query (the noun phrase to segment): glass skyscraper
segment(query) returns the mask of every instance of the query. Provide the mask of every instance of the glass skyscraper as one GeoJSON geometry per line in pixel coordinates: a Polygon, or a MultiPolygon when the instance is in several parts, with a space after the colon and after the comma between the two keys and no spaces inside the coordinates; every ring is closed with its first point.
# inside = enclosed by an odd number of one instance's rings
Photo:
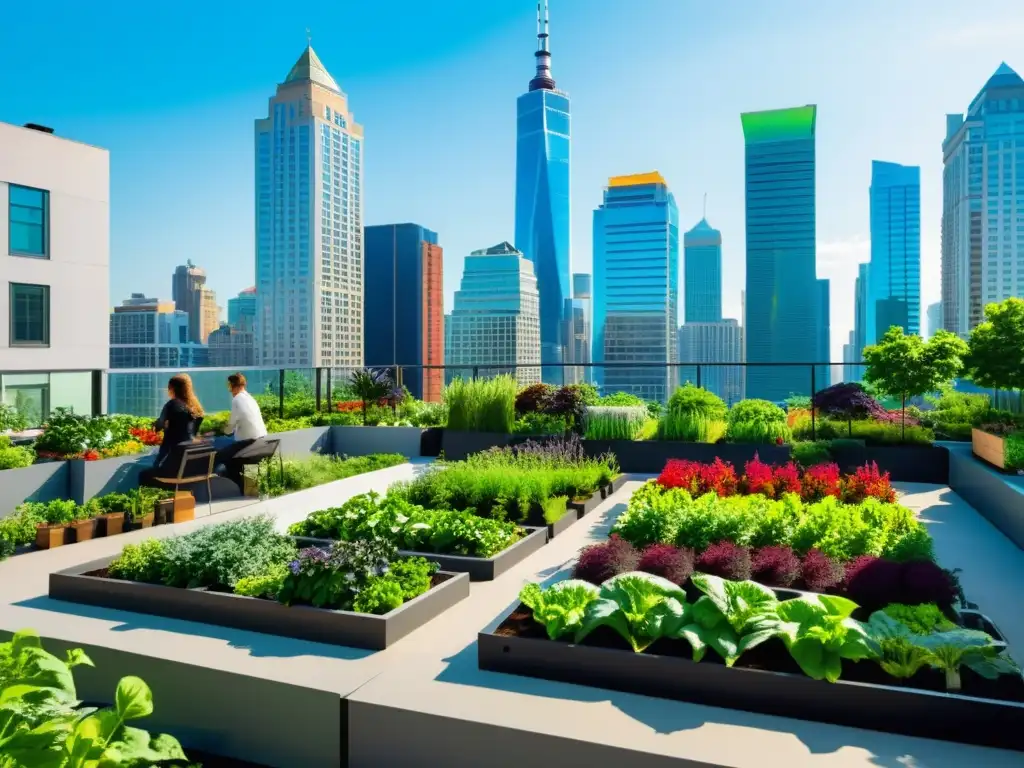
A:
{"type": "MultiPolygon", "coordinates": [[[[566,300],[563,337],[565,352],[565,363],[591,363],[592,306],[592,282],[590,274],[576,273],[573,276],[573,298],[566,300]]],[[[592,382],[593,372],[590,367],[565,368],[565,384],[592,382]]]]}
{"type": "Polygon", "coordinates": [[[257,300],[255,287],[251,287],[239,293],[237,297],[230,298],[227,302],[228,324],[237,329],[244,329],[253,330],[255,323],[257,300]]]}
{"type": "Polygon", "coordinates": [[[363,365],[363,266],[361,181],[363,130],[354,120],[345,95],[310,47],[306,48],[270,101],[268,117],[255,121],[256,265],[257,313],[256,322],[258,359],[262,365],[288,367],[357,367],[363,365]]]}
{"type": "MultiPolygon", "coordinates": [[[[724,319],[716,322],[688,322],[679,327],[679,363],[741,363],[743,358],[743,330],[735,319],[724,319]]],[[[701,367],[701,384],[703,388],[718,395],[731,407],[744,398],[743,366],[713,365],[701,367]]],[[[683,375],[696,384],[696,366],[682,365],[683,375]]]]}
{"type": "MultiPolygon", "coordinates": [[[[678,211],[674,198],[660,172],[610,178],[603,204],[595,210],[593,221],[594,265],[594,323],[593,358],[595,363],[673,363],[678,361],[677,331],[678,313],[679,248],[678,211]]],[[[677,385],[678,375],[675,368],[625,365],[621,367],[595,368],[597,383],[606,393],[620,391],[632,393],[645,399],[665,402],[677,385]]]]}
{"type": "MultiPolygon", "coordinates": [[[[443,254],[435,232],[413,223],[367,226],[363,232],[366,258],[364,302],[366,307],[364,349],[366,366],[408,365],[439,366],[444,363],[443,254]]],[[[444,372],[440,369],[410,369],[403,371],[403,381],[413,396],[431,402],[440,402],[444,372]]]]}
{"type": "MultiPolygon", "coordinates": [[[[830,281],[826,279],[818,279],[819,309],[818,318],[818,344],[816,360],[824,363],[831,362],[830,347],[830,281]]],[[[816,391],[826,388],[831,385],[832,373],[831,366],[827,365],[816,366],[815,385],[816,391]]]]}
{"type": "MultiPolygon", "coordinates": [[[[540,291],[540,329],[541,359],[543,363],[563,363],[563,322],[567,298],[571,300],[570,285],[570,103],[567,94],[557,90],[550,66],[547,4],[545,0],[542,18],[538,4],[538,49],[536,53],[536,76],[529,82],[529,91],[519,97],[517,103],[516,185],[515,198],[515,245],[533,264],[540,291]]],[[[559,368],[544,369],[545,380],[561,384],[562,378],[559,368]]]]}
{"type": "Polygon", "coordinates": [[[720,231],[713,229],[703,217],[693,228],[684,234],[684,317],[686,323],[709,323],[722,321],[722,239],[720,231]]]}
{"type": "Polygon", "coordinates": [[[466,378],[472,375],[474,366],[481,377],[488,377],[503,373],[514,373],[521,385],[540,382],[539,305],[537,282],[532,263],[509,243],[504,242],[493,247],[472,252],[465,260],[460,289],[455,292],[453,312],[446,318],[446,364],[460,368],[456,373],[466,378]]]}
{"type": "Polygon", "coordinates": [[[944,163],[942,233],[942,320],[945,329],[965,337],[982,320],[984,305],[1014,296],[1024,296],[1024,80],[1003,62],[969,105],[966,116],[959,113],[947,115],[945,138],[942,145],[944,163]]]}
{"type": "MultiPolygon", "coordinates": [[[[743,114],[741,118],[745,141],[746,284],[744,326],[747,363],[814,362],[820,353],[821,291],[816,282],[815,132],[816,105],[743,114]]],[[[810,371],[803,366],[753,366],[746,370],[746,397],[781,401],[793,394],[810,394],[810,371]]]]}
{"type": "Polygon", "coordinates": [[[901,327],[908,333],[920,334],[920,168],[873,160],[870,193],[871,259],[867,291],[865,345],[875,345],[893,325],[901,327]]]}

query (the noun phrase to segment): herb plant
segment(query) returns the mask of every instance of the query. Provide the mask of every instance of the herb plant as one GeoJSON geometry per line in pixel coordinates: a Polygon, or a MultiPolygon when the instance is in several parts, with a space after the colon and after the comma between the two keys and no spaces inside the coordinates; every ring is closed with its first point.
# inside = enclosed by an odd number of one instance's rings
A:
{"type": "Polygon", "coordinates": [[[399,465],[406,462],[407,458],[399,454],[371,454],[373,455],[345,458],[320,455],[314,455],[302,460],[290,460],[284,462],[283,481],[278,466],[274,460],[268,459],[261,468],[259,490],[261,496],[277,496],[293,491],[309,488],[364,473],[399,465]]]}
{"type": "Polygon", "coordinates": [[[592,440],[638,440],[644,432],[648,420],[647,407],[639,406],[592,406],[587,408],[585,424],[585,438],[592,440]]]}

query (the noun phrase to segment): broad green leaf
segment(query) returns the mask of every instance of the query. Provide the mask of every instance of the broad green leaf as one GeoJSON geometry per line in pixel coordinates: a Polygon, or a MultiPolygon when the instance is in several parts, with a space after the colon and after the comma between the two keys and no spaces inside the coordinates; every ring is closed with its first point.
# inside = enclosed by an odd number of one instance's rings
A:
{"type": "Polygon", "coordinates": [[[821,602],[816,595],[808,595],[781,602],[778,607],[778,616],[784,622],[797,624],[802,627],[816,624],[823,620],[828,612],[826,607],[821,602]]]}
{"type": "Polygon", "coordinates": [[[829,615],[838,616],[844,619],[850,617],[855,610],[859,607],[856,603],[846,598],[840,596],[820,594],[816,596],[818,601],[825,609],[829,615]]]}
{"type": "Polygon", "coordinates": [[[778,633],[777,628],[774,627],[748,633],[743,635],[740,639],[737,651],[737,657],[746,651],[763,643],[777,636],[778,633]]]}
{"type": "Polygon", "coordinates": [[[1012,659],[1004,655],[987,656],[979,654],[969,653],[964,659],[964,664],[973,671],[984,678],[992,680],[1002,675],[1020,674],[1020,669],[1012,659]]]}
{"type": "Polygon", "coordinates": [[[86,666],[95,667],[95,665],[90,658],[86,655],[82,649],[72,649],[67,651],[66,663],[69,668],[82,665],[86,666]]]}
{"type": "Polygon", "coordinates": [[[696,601],[691,608],[691,614],[694,621],[705,629],[710,630],[725,622],[724,614],[720,611],[716,604],[707,596],[703,596],[696,601]]]}
{"type": "Polygon", "coordinates": [[[20,630],[14,634],[11,640],[11,646],[12,656],[16,657],[27,648],[41,648],[41,640],[39,634],[32,630],[20,630]]]}
{"type": "Polygon", "coordinates": [[[706,635],[707,642],[725,662],[727,666],[731,667],[735,662],[739,655],[739,638],[735,631],[727,624],[723,623],[716,628],[713,633],[706,635]]]}
{"type": "Polygon", "coordinates": [[[725,580],[713,575],[696,573],[691,576],[691,581],[718,609],[723,615],[727,613],[729,609],[729,601],[725,585],[725,580]]]}
{"type": "Polygon", "coordinates": [[[18,684],[29,684],[41,687],[50,688],[66,693],[70,698],[75,698],[75,686],[71,671],[63,661],[39,647],[25,647],[22,653],[21,673],[14,682],[18,684]]]}
{"type": "Polygon", "coordinates": [[[596,586],[581,580],[566,580],[543,590],[537,584],[528,584],[521,591],[519,599],[533,611],[534,619],[546,628],[549,638],[556,639],[564,634],[577,632],[582,625],[588,605],[597,599],[599,591],[596,586]]]}
{"type": "Polygon", "coordinates": [[[914,641],[917,645],[933,651],[943,647],[967,650],[991,646],[992,638],[986,633],[981,631],[965,629],[958,629],[945,632],[939,632],[929,635],[916,637],[914,641]]]}
{"type": "Polygon", "coordinates": [[[822,680],[826,678],[826,653],[821,643],[811,638],[801,638],[790,645],[789,650],[791,655],[806,675],[816,680],[822,680]]]}
{"type": "Polygon", "coordinates": [[[693,661],[697,662],[701,661],[705,654],[707,649],[707,643],[704,638],[705,630],[697,624],[688,624],[678,629],[676,635],[678,637],[684,639],[690,644],[693,650],[693,661]]]}
{"type": "Polygon", "coordinates": [[[153,702],[152,693],[148,685],[140,678],[133,676],[126,676],[119,681],[116,693],[116,709],[123,720],[131,720],[149,716],[153,711],[153,702]]]}
{"type": "Polygon", "coordinates": [[[187,759],[179,742],[171,736],[164,734],[153,739],[148,732],[139,728],[126,727],[120,740],[109,745],[98,762],[98,768],[120,768],[127,765],[149,765],[163,761],[187,759]]]}
{"type": "Polygon", "coordinates": [[[869,638],[861,634],[853,633],[846,635],[848,636],[838,652],[838,656],[854,661],[871,658],[876,658],[878,655],[878,647],[872,643],[869,638]]]}
{"type": "Polygon", "coordinates": [[[824,672],[825,680],[831,683],[837,682],[840,678],[842,673],[841,658],[838,654],[826,653],[824,656],[824,664],[825,662],[824,672]]]}
{"type": "Polygon", "coordinates": [[[632,634],[624,612],[616,602],[610,599],[598,598],[587,605],[581,624],[575,635],[574,642],[579,643],[600,626],[609,626],[627,641],[635,649],[632,634]]]}
{"type": "Polygon", "coordinates": [[[882,611],[876,611],[870,616],[865,628],[869,636],[878,641],[889,639],[909,639],[915,635],[904,623],[898,621],[882,611]]]}
{"type": "Polygon", "coordinates": [[[69,758],[69,768],[83,765],[90,760],[95,760],[99,758],[106,744],[115,734],[121,724],[121,719],[115,711],[110,709],[103,709],[79,721],[65,743],[65,751],[69,758]]]}

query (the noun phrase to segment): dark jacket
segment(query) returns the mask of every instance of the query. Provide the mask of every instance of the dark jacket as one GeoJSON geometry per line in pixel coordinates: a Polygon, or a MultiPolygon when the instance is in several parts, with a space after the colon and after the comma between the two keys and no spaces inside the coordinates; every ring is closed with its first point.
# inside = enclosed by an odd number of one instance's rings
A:
{"type": "Polygon", "coordinates": [[[203,417],[193,417],[184,404],[180,400],[172,399],[165,404],[155,425],[156,429],[163,430],[163,437],[156,460],[156,466],[162,465],[174,447],[194,439],[198,433],[203,417]]]}

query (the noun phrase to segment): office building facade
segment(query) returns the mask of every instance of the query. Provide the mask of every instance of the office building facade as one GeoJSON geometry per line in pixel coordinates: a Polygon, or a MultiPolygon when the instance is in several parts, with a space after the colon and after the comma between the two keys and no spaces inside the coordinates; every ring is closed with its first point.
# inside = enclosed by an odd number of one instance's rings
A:
{"type": "Polygon", "coordinates": [[[722,320],[722,240],[721,232],[711,226],[704,217],[695,226],[684,234],[684,323],[715,323],[722,320]]]}
{"type": "Polygon", "coordinates": [[[843,363],[842,382],[855,382],[859,380],[858,367],[854,363],[860,362],[855,353],[855,333],[852,329],[849,333],[847,342],[843,344],[843,363]]]}
{"type": "MultiPolygon", "coordinates": [[[[529,90],[517,99],[515,218],[515,245],[533,264],[540,291],[541,354],[542,363],[563,363],[563,324],[566,301],[572,298],[570,291],[570,102],[567,94],[558,90],[552,74],[547,3],[538,4],[538,49],[535,54],[536,74],[529,84],[529,90]]],[[[561,373],[557,366],[544,371],[545,380],[560,384],[561,373]]]]}
{"type": "Polygon", "coordinates": [[[362,190],[363,130],[350,113],[348,99],[312,50],[308,46],[269,102],[268,116],[255,122],[255,165],[257,340],[258,357],[262,365],[289,367],[357,367],[363,364],[363,297],[362,190]]]}
{"type": "Polygon", "coordinates": [[[871,260],[867,294],[865,344],[876,344],[892,325],[902,327],[907,333],[920,334],[920,168],[873,160],[870,193],[871,260]]]}
{"type": "Polygon", "coordinates": [[[660,172],[611,178],[593,218],[594,268],[594,290],[593,359],[595,364],[619,364],[606,367],[595,365],[595,378],[604,392],[629,392],[645,399],[665,402],[679,382],[676,368],[646,367],[637,363],[674,364],[678,359],[678,313],[679,247],[678,212],[674,198],[660,172]]]}
{"type": "Polygon", "coordinates": [[[927,338],[932,338],[939,329],[943,328],[942,307],[942,301],[929,304],[926,311],[927,323],[927,338]]]}
{"type": "Polygon", "coordinates": [[[227,323],[236,328],[245,328],[254,329],[257,309],[256,287],[251,287],[241,292],[235,297],[229,299],[227,303],[227,323]]]}
{"type": "Polygon", "coordinates": [[[206,272],[190,260],[184,265],[178,265],[172,277],[172,297],[176,310],[187,313],[189,326],[189,341],[196,343],[205,343],[210,333],[219,326],[215,292],[206,285],[207,279],[206,272]]]}
{"type": "Polygon", "coordinates": [[[22,127],[0,122],[0,318],[0,402],[16,407],[32,426],[37,426],[57,407],[70,407],[77,413],[90,413],[96,403],[92,396],[93,372],[108,367],[109,265],[109,153],[105,150],[55,136],[50,129],[32,124],[22,127]]]}
{"type": "Polygon", "coordinates": [[[209,334],[208,343],[208,350],[209,366],[216,367],[249,368],[255,366],[255,335],[251,328],[237,328],[225,322],[220,327],[209,334]]]}
{"type": "Polygon", "coordinates": [[[455,292],[453,308],[446,327],[448,364],[455,367],[451,374],[469,378],[475,372],[483,378],[505,373],[513,374],[521,385],[540,382],[539,296],[532,262],[506,241],[493,247],[472,252],[465,260],[460,288],[455,292]]]}
{"type": "MultiPolygon", "coordinates": [[[[747,363],[813,362],[820,352],[821,291],[816,282],[815,157],[816,106],[808,106],[743,114],[741,118],[745,141],[746,280],[745,339],[747,363]]],[[[779,402],[793,394],[809,394],[809,371],[799,366],[757,366],[746,369],[746,396],[779,402]]]]}
{"type": "Polygon", "coordinates": [[[735,319],[724,319],[716,322],[688,322],[679,327],[679,347],[678,360],[681,364],[681,378],[696,384],[697,379],[696,366],[686,363],[714,363],[717,365],[702,365],[700,373],[701,387],[720,396],[730,407],[744,398],[744,373],[742,365],[721,365],[743,362],[743,329],[735,319]]]}
{"type": "Polygon", "coordinates": [[[830,386],[833,374],[831,366],[827,364],[831,362],[830,347],[830,280],[818,278],[817,283],[819,302],[817,326],[818,338],[816,361],[826,364],[815,367],[815,389],[820,390],[830,386]]]}
{"type": "Polygon", "coordinates": [[[564,323],[565,327],[564,335],[565,363],[578,363],[580,367],[564,368],[563,380],[565,384],[593,383],[593,369],[586,365],[592,362],[591,344],[592,340],[592,279],[590,274],[576,273],[573,276],[573,298],[566,302],[564,323]]]}
{"type": "Polygon", "coordinates": [[[1024,79],[1003,62],[969,105],[966,114],[947,114],[943,151],[942,276],[942,320],[945,329],[965,337],[983,318],[984,305],[1013,296],[1024,296],[1024,79]]]}
{"type": "MultiPolygon", "coordinates": [[[[408,223],[365,227],[364,244],[366,258],[365,279],[364,355],[366,366],[439,366],[444,364],[443,252],[436,233],[419,225],[408,223]]],[[[444,378],[442,369],[410,368],[403,370],[403,382],[413,396],[429,402],[440,402],[444,378]]]]}

